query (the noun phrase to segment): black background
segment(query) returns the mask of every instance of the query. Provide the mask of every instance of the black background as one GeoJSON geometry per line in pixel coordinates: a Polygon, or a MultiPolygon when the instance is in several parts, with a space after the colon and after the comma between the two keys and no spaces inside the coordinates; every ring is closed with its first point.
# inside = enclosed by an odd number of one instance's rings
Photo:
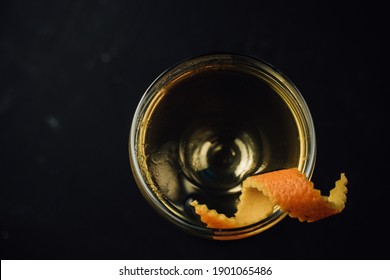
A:
{"type": "Polygon", "coordinates": [[[389,201],[388,100],[389,92],[385,40],[388,35],[386,10],[370,1],[363,5],[356,1],[344,6],[311,2],[304,4],[269,1],[80,1],[1,1],[0,11],[0,254],[2,259],[321,259],[389,259],[388,222],[387,206],[389,201]],[[281,70],[295,83],[308,103],[315,123],[318,145],[317,163],[313,178],[318,188],[332,186],[340,172],[346,172],[349,179],[348,205],[342,213],[331,218],[309,224],[287,218],[266,232],[243,240],[224,242],[199,239],[182,232],[157,215],[141,196],[130,171],[127,147],[129,128],[136,105],[149,84],[166,68],[188,57],[219,51],[231,51],[253,56],[267,61],[281,70]]]}

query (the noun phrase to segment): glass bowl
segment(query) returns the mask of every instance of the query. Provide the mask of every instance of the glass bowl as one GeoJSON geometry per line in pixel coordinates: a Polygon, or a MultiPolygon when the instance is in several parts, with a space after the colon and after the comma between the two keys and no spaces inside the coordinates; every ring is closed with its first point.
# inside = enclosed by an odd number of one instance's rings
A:
{"type": "Polygon", "coordinates": [[[161,216],[185,231],[196,236],[220,240],[239,239],[257,234],[273,226],[285,217],[286,213],[276,205],[272,214],[259,222],[241,228],[227,229],[214,229],[206,227],[194,212],[190,204],[195,199],[228,216],[232,216],[235,211],[243,180],[250,175],[286,168],[296,167],[310,179],[314,169],[316,153],[316,143],[314,125],[309,109],[300,92],[288,78],[277,69],[268,63],[245,55],[225,53],[198,56],[181,62],[165,71],[153,81],[142,97],[134,114],[129,137],[129,155],[132,172],[139,188],[146,200],[161,216]]]}

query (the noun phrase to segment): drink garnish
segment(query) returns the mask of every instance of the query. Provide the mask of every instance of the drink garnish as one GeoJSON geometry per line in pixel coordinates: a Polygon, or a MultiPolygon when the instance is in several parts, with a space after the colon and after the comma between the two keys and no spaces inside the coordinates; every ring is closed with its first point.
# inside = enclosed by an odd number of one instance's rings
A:
{"type": "Polygon", "coordinates": [[[339,213],[345,208],[347,189],[347,179],[344,173],[341,173],[340,179],[335,183],[335,187],[330,191],[329,196],[322,196],[320,190],[314,188],[314,184],[302,173],[296,168],[290,168],[261,174],[249,177],[243,181],[242,190],[237,207],[237,211],[233,217],[228,217],[224,214],[219,213],[214,209],[209,209],[206,204],[199,204],[196,200],[191,203],[202,222],[206,224],[208,228],[221,229],[235,228],[249,225],[257,222],[269,216],[277,205],[292,218],[297,218],[301,221],[313,222],[339,213]]]}

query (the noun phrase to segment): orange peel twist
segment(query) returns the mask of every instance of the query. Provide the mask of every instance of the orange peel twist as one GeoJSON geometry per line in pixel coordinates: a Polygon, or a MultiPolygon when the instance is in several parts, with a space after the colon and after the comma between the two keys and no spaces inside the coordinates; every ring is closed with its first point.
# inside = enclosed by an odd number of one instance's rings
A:
{"type": "Polygon", "coordinates": [[[226,215],[219,213],[214,209],[209,209],[206,204],[200,204],[196,200],[191,203],[202,222],[206,224],[208,228],[224,229],[241,227],[255,223],[269,216],[277,205],[292,218],[297,218],[301,221],[313,222],[340,213],[345,207],[348,181],[344,173],[341,173],[340,179],[336,181],[335,186],[330,192],[329,196],[322,196],[320,190],[314,188],[314,184],[306,178],[305,174],[301,173],[297,168],[290,168],[252,176],[243,181],[242,190],[236,212],[233,217],[227,217],[226,215]]]}

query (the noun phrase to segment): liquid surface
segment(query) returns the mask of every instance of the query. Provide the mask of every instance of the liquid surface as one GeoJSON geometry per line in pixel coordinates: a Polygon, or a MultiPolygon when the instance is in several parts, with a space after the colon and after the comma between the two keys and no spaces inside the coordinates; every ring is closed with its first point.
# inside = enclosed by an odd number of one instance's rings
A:
{"type": "Polygon", "coordinates": [[[159,101],[153,108],[146,123],[145,141],[146,145],[141,153],[145,155],[147,170],[160,199],[178,215],[201,223],[189,204],[195,199],[229,216],[236,212],[237,200],[240,194],[241,182],[248,176],[259,173],[297,166],[300,159],[300,146],[299,131],[292,111],[272,86],[255,76],[229,69],[203,71],[194,75],[186,75],[162,91],[159,101]]]}

